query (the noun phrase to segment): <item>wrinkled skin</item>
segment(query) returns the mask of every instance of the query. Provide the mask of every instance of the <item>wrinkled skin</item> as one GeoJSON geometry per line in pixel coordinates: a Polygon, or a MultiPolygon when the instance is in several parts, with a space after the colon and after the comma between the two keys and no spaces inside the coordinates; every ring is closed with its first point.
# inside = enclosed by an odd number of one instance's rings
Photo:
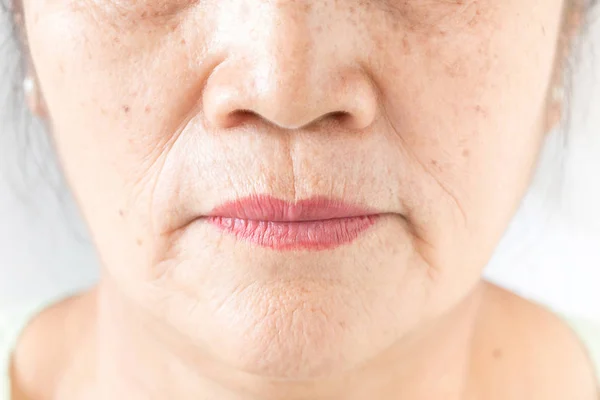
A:
{"type": "Polygon", "coordinates": [[[186,364],[197,362],[227,371],[299,381],[340,375],[387,355],[403,353],[409,341],[447,320],[477,320],[473,306],[481,304],[481,273],[526,191],[548,123],[548,97],[557,72],[564,0],[341,1],[261,0],[85,0],[24,0],[24,12],[32,63],[44,100],[46,114],[63,167],[103,263],[98,320],[108,320],[109,309],[132,311],[104,333],[114,338],[142,323],[186,364]],[[354,242],[328,251],[277,251],[240,241],[206,223],[203,217],[222,202],[251,194],[270,194],[290,202],[318,195],[338,198],[378,210],[382,215],[378,222],[354,242]]]}

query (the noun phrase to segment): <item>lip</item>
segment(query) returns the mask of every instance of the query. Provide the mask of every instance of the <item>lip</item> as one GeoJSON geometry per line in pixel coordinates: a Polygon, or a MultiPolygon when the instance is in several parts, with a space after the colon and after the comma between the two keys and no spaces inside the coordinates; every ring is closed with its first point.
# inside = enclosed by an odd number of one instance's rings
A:
{"type": "Polygon", "coordinates": [[[280,250],[307,249],[317,250],[334,248],[354,241],[377,221],[379,213],[367,208],[349,204],[339,200],[325,197],[314,197],[293,203],[265,195],[246,197],[225,203],[214,208],[207,217],[208,222],[219,229],[240,239],[264,247],[280,250]]]}

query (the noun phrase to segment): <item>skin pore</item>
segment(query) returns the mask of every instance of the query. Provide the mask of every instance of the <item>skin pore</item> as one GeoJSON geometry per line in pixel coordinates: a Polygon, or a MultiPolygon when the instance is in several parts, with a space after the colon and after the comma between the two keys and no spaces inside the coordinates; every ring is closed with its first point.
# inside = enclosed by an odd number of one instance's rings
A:
{"type": "Polygon", "coordinates": [[[474,399],[595,399],[592,369],[575,337],[556,316],[482,281],[481,274],[527,189],[543,139],[553,119],[548,97],[560,69],[566,5],[563,0],[314,0],[23,0],[23,13],[28,46],[47,122],[67,177],[104,267],[97,288],[45,311],[27,329],[14,356],[13,377],[16,399],[307,399],[455,400],[474,399]],[[292,202],[315,196],[333,197],[374,209],[381,215],[376,224],[354,242],[334,249],[278,251],[239,241],[207,224],[206,217],[218,204],[240,197],[267,194],[292,202]]]}

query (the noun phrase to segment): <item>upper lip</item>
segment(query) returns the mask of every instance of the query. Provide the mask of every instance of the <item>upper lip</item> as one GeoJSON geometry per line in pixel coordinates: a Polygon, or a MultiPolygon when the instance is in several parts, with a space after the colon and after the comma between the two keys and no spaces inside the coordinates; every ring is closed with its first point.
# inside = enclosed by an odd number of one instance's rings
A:
{"type": "Polygon", "coordinates": [[[341,218],[348,218],[379,214],[369,208],[347,203],[341,200],[320,196],[312,197],[294,202],[290,202],[267,195],[257,195],[238,199],[224,203],[214,208],[208,216],[248,220],[281,222],[314,221],[341,218]]]}

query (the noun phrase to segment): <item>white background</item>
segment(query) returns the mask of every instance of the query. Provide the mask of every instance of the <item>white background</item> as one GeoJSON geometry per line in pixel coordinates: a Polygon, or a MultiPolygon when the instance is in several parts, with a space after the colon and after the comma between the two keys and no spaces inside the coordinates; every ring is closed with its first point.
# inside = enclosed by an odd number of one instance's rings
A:
{"type": "MultiPolygon", "coordinates": [[[[538,175],[518,214],[486,271],[489,278],[523,295],[543,302],[560,311],[600,320],[600,84],[600,68],[595,68],[594,52],[600,57],[600,24],[594,24],[590,32],[591,42],[583,45],[577,64],[568,150],[563,150],[559,135],[554,135],[543,154],[538,175]]],[[[16,131],[12,119],[13,112],[3,102],[12,82],[0,77],[0,106],[4,112],[0,118],[0,307],[36,296],[52,296],[62,291],[71,290],[92,284],[97,277],[98,263],[71,200],[60,186],[56,187],[56,176],[43,160],[49,157],[41,143],[44,135],[37,127],[29,144],[22,130],[16,131]]],[[[13,55],[0,51],[0,70],[15,59],[13,55]]]]}

